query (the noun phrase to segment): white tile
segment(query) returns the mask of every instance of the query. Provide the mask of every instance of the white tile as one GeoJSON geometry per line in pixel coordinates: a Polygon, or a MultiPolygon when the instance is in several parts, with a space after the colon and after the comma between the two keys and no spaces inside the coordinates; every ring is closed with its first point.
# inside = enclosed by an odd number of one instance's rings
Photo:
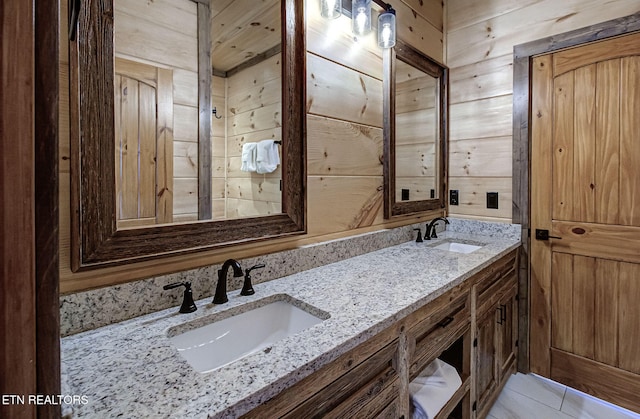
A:
{"type": "Polygon", "coordinates": [[[517,392],[505,388],[501,393],[494,405],[490,411],[488,416],[498,419],[572,419],[572,417],[535,400],[527,397],[517,392]]]}
{"type": "Polygon", "coordinates": [[[519,393],[555,409],[560,410],[565,392],[566,386],[533,374],[524,374],[518,373],[511,376],[505,385],[505,388],[519,393]]]}
{"type": "Polygon", "coordinates": [[[640,419],[640,415],[621,408],[608,403],[570,388],[567,388],[561,411],[580,419],[599,419],[603,418],[612,419],[640,419]]]}

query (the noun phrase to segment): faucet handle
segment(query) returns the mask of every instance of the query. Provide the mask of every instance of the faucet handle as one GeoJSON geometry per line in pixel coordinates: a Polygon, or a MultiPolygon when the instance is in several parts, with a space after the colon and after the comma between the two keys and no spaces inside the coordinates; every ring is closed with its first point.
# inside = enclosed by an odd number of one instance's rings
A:
{"type": "Polygon", "coordinates": [[[193,312],[197,310],[197,308],[193,300],[192,291],[190,282],[186,282],[182,283],[174,283],[163,286],[164,291],[182,286],[186,287],[183,296],[183,301],[179,310],[180,313],[189,313],[193,312]]]}
{"type": "Polygon", "coordinates": [[[267,265],[263,264],[257,264],[248,269],[245,270],[244,280],[243,287],[240,293],[240,295],[246,296],[251,295],[253,295],[255,292],[252,286],[250,272],[255,269],[260,269],[265,267],[267,265]]]}
{"type": "Polygon", "coordinates": [[[423,242],[422,233],[420,228],[414,228],[413,230],[418,232],[416,240],[417,243],[423,242]]]}

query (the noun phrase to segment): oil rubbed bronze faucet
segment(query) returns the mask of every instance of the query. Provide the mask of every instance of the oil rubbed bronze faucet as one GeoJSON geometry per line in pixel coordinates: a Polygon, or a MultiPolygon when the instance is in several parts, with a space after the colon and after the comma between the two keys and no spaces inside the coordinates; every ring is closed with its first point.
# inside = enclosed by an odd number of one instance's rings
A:
{"type": "Polygon", "coordinates": [[[446,225],[447,224],[450,224],[448,220],[444,217],[438,217],[434,219],[427,225],[425,234],[425,238],[426,240],[430,240],[433,238],[437,238],[436,229],[436,223],[439,221],[444,221],[446,225]]]}
{"type": "Polygon", "coordinates": [[[227,275],[229,267],[232,267],[234,272],[234,277],[243,277],[243,272],[239,262],[233,259],[229,259],[225,261],[220,270],[218,270],[218,280],[214,297],[213,302],[215,304],[222,304],[228,302],[227,291],[227,275]]]}

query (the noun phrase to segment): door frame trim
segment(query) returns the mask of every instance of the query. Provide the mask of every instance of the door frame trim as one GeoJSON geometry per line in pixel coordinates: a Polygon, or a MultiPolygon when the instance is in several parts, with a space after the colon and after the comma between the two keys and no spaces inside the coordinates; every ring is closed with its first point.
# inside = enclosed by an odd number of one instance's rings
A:
{"type": "Polygon", "coordinates": [[[514,46],[513,65],[513,166],[512,188],[513,192],[512,223],[521,224],[522,249],[520,253],[519,286],[519,336],[518,371],[529,372],[529,325],[530,277],[529,273],[530,257],[530,175],[531,163],[530,114],[531,64],[534,56],[550,53],[563,49],[640,31],[640,12],[628,16],[611,20],[575,30],[514,46]]]}

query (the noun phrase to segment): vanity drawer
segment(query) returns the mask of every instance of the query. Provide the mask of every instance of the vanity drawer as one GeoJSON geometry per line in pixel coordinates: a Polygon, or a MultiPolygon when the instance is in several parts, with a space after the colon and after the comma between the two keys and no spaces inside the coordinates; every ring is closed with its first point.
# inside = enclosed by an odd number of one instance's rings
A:
{"type": "Polygon", "coordinates": [[[246,414],[242,418],[300,418],[333,417],[337,418],[350,417],[385,417],[386,412],[396,417],[402,416],[392,414],[400,409],[397,399],[400,389],[400,383],[398,371],[398,338],[402,325],[398,323],[346,353],[293,386],[286,389],[246,414]]]}
{"type": "Polygon", "coordinates": [[[492,310],[495,306],[513,287],[517,288],[518,278],[518,273],[516,267],[515,253],[511,253],[496,263],[496,268],[487,276],[479,280],[476,286],[477,299],[476,304],[478,315],[482,315],[488,310],[492,310]]]}
{"type": "Polygon", "coordinates": [[[468,301],[468,296],[465,292],[450,304],[415,324],[409,331],[409,342],[410,364],[409,368],[410,380],[412,380],[432,361],[470,329],[470,311],[468,301]]]}
{"type": "Polygon", "coordinates": [[[399,384],[398,374],[395,368],[395,362],[398,344],[396,340],[342,376],[308,399],[283,417],[292,419],[320,417],[327,418],[340,418],[357,416],[364,417],[374,417],[381,413],[397,396],[399,384]]]}
{"type": "Polygon", "coordinates": [[[486,274],[479,278],[476,284],[476,291],[477,299],[476,304],[478,313],[483,313],[486,308],[492,306],[501,299],[505,292],[512,286],[514,282],[517,283],[517,250],[509,254],[498,261],[486,270],[486,274]]]}

